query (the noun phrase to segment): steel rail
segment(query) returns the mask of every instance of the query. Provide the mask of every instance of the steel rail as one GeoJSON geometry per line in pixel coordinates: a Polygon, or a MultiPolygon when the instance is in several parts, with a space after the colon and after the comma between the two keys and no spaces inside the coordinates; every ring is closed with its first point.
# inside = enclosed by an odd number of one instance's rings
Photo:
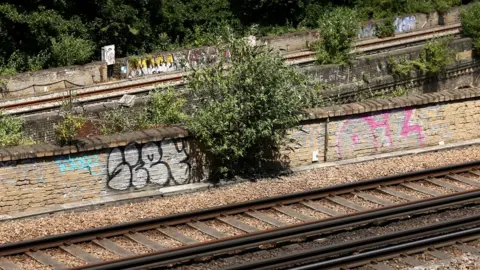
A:
{"type": "MultiPolygon", "coordinates": [[[[174,264],[183,263],[205,257],[211,257],[237,251],[255,248],[261,245],[265,245],[279,243],[286,243],[300,239],[316,238],[320,235],[377,223],[395,219],[401,217],[408,217],[441,209],[446,209],[471,204],[476,204],[480,203],[480,191],[475,191],[411,204],[391,207],[386,209],[328,220],[321,221],[274,230],[225,240],[221,240],[168,251],[161,251],[133,257],[92,264],[74,268],[71,270],[89,269],[87,270],[142,269],[169,267],[174,264]]],[[[472,219],[476,224],[480,223],[480,219],[476,217],[472,219]]],[[[258,269],[256,268],[243,268],[246,269],[258,269]]]]}
{"type": "MultiPolygon", "coordinates": [[[[94,97],[101,95],[112,94],[107,97],[99,97],[94,99],[94,101],[98,102],[102,100],[109,99],[123,95],[122,90],[137,89],[135,88],[151,86],[151,88],[140,91],[143,92],[148,92],[155,88],[155,84],[162,84],[175,83],[179,85],[184,84],[184,80],[185,74],[179,74],[179,75],[152,81],[144,82],[140,82],[135,84],[124,86],[120,86],[81,93],[77,93],[76,98],[82,103],[81,99],[94,97]]],[[[423,36],[429,36],[429,35],[452,31],[459,31],[462,27],[455,25],[453,26],[442,27],[442,29],[434,28],[429,31],[418,33],[411,33],[396,37],[389,38],[386,40],[377,40],[365,42],[364,44],[357,45],[356,48],[367,48],[360,51],[367,52],[369,46],[377,44],[386,44],[384,49],[389,47],[394,48],[405,44],[389,44],[408,39],[414,39],[423,36]]],[[[63,97],[51,97],[42,99],[30,101],[11,104],[0,104],[0,108],[8,113],[9,110],[30,106],[39,105],[47,103],[58,103],[62,101],[63,97]]],[[[299,61],[299,59],[308,59],[307,62],[312,62],[315,60],[310,58],[316,53],[312,52],[308,52],[297,56],[286,56],[285,59],[287,63],[296,64],[300,63],[290,63],[293,61],[299,61]]],[[[47,109],[55,108],[59,106],[59,104],[50,104],[47,109]]],[[[45,110],[45,108],[41,108],[33,111],[40,111],[45,110]]],[[[370,51],[375,51],[379,49],[373,49],[370,51]]]]}
{"type": "Polygon", "coordinates": [[[168,226],[188,223],[193,220],[198,221],[206,220],[227,215],[239,214],[254,210],[268,209],[280,205],[287,205],[304,201],[328,197],[329,196],[349,193],[355,191],[373,189],[380,186],[397,184],[407,182],[414,181],[471,171],[480,167],[480,161],[476,161],[441,167],[383,177],[322,188],[265,198],[234,204],[221,206],[194,211],[170,215],[162,217],[142,220],[103,227],[78,231],[51,236],[0,245],[0,256],[3,256],[23,253],[31,249],[43,249],[57,247],[67,243],[71,244],[89,241],[101,237],[106,237],[121,236],[133,231],[134,232],[144,231],[157,228],[160,226],[168,226]]]}
{"type": "Polygon", "coordinates": [[[316,269],[326,269],[332,267],[338,267],[353,263],[359,266],[358,260],[371,261],[381,257],[390,256],[394,253],[400,254],[405,253],[413,249],[418,249],[422,247],[435,245],[442,242],[456,240],[475,235],[480,238],[480,215],[475,215],[437,223],[430,225],[402,231],[336,244],[299,252],[289,255],[285,255],[269,259],[224,268],[224,270],[245,270],[254,269],[258,270],[273,269],[282,269],[286,268],[299,270],[316,269]],[[465,228],[475,226],[475,228],[452,232],[453,231],[465,228]],[[294,268],[290,268],[296,265],[302,265],[294,268]]]}

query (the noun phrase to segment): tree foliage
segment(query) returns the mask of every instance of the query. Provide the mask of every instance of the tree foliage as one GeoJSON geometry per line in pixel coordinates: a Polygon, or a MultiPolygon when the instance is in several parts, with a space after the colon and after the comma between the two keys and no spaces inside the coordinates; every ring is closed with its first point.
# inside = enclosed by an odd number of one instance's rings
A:
{"type": "Polygon", "coordinates": [[[390,69],[393,75],[400,77],[408,77],[412,71],[419,71],[428,76],[437,76],[446,70],[447,66],[454,61],[455,52],[448,47],[451,41],[450,39],[443,38],[441,39],[436,39],[428,42],[422,50],[418,59],[409,60],[405,59],[389,59],[390,69]]]}
{"type": "Polygon", "coordinates": [[[30,144],[34,142],[31,139],[25,136],[23,132],[23,120],[17,117],[6,115],[2,115],[0,110],[0,147],[12,146],[30,144]]]}
{"type": "Polygon", "coordinates": [[[462,30],[464,35],[473,39],[476,50],[480,50],[480,1],[478,1],[473,4],[468,9],[464,9],[461,14],[461,19],[463,30],[462,30]]]}
{"type": "Polygon", "coordinates": [[[435,10],[444,10],[451,6],[459,4],[459,0],[296,0],[289,1],[279,0],[170,0],[166,1],[150,0],[133,1],[129,0],[87,0],[83,1],[63,0],[4,0],[0,5],[0,63],[19,72],[57,66],[66,63],[81,63],[100,58],[100,47],[115,43],[117,56],[140,55],[160,50],[168,50],[184,46],[197,46],[214,44],[222,26],[227,25],[240,34],[249,30],[252,25],[257,25],[259,35],[278,34],[303,27],[314,28],[319,27],[319,18],[335,7],[347,7],[357,9],[359,18],[364,19],[371,17],[382,18],[416,12],[429,12],[435,10]],[[67,49],[64,54],[59,54],[60,48],[67,49]],[[15,59],[9,58],[15,53],[15,59]],[[73,53],[74,49],[80,52],[73,53]],[[92,47],[95,53],[91,53],[92,47]],[[14,65],[9,61],[15,61],[14,65]]]}
{"type": "Polygon", "coordinates": [[[223,176],[228,173],[237,173],[248,167],[251,168],[258,167],[258,161],[268,153],[275,152],[280,141],[284,138],[286,130],[295,126],[299,120],[299,115],[304,105],[302,101],[306,90],[306,82],[304,77],[295,71],[292,67],[286,66],[281,57],[273,55],[264,48],[252,47],[243,39],[237,39],[230,36],[227,40],[228,46],[220,45],[222,53],[228,50],[230,58],[223,57],[218,64],[196,70],[188,79],[188,97],[193,105],[191,118],[188,122],[188,128],[213,157],[215,167],[220,169],[214,173],[213,177],[223,176]],[[227,63],[229,68],[224,68],[227,63]]]}
{"type": "Polygon", "coordinates": [[[353,9],[343,7],[339,7],[323,14],[319,19],[319,23],[320,39],[314,46],[316,50],[318,64],[344,64],[349,61],[352,45],[357,34],[360,21],[358,19],[357,11],[353,9]]]}

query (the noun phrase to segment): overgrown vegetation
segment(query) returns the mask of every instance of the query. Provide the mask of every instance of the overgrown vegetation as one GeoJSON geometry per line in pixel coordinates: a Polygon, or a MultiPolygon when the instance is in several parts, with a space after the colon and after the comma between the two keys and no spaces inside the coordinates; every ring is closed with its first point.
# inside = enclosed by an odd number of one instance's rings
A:
{"type": "Polygon", "coordinates": [[[62,104],[59,114],[61,116],[61,120],[56,123],[54,127],[56,138],[59,143],[63,145],[66,144],[70,144],[74,143],[80,130],[86,122],[86,118],[84,117],[83,113],[78,111],[75,107],[74,99],[72,95],[70,95],[70,98],[65,99],[62,104]]]}
{"type": "Polygon", "coordinates": [[[138,122],[140,122],[147,126],[165,125],[172,124],[179,124],[184,123],[187,117],[183,112],[186,101],[174,88],[168,88],[164,91],[157,90],[152,93],[151,98],[148,102],[146,111],[142,115],[144,118],[138,122]]]}
{"type": "Polygon", "coordinates": [[[409,77],[412,71],[420,72],[428,76],[437,76],[444,72],[448,65],[454,61],[455,54],[449,47],[450,39],[441,38],[443,39],[436,39],[428,42],[420,53],[420,57],[416,59],[409,59],[401,58],[399,59],[389,58],[390,72],[391,70],[392,75],[403,78],[409,77]]]}
{"type": "Polygon", "coordinates": [[[339,7],[323,14],[319,19],[319,30],[321,33],[319,41],[314,44],[313,46],[316,52],[317,60],[318,64],[344,64],[348,62],[351,57],[351,51],[354,40],[357,34],[359,23],[358,14],[356,10],[343,7],[339,7]]]}
{"type": "Polygon", "coordinates": [[[467,9],[464,9],[461,14],[461,21],[463,29],[462,30],[464,35],[472,38],[474,42],[474,46],[477,52],[477,54],[480,49],[480,1],[476,1],[472,6],[467,9]]]}
{"type": "Polygon", "coordinates": [[[101,46],[115,44],[117,56],[140,55],[157,51],[169,50],[185,46],[197,46],[215,43],[223,25],[229,25],[236,33],[242,34],[249,30],[251,26],[257,25],[257,35],[279,34],[307,27],[311,29],[319,28],[324,21],[320,21],[327,11],[337,7],[352,8],[358,10],[358,19],[381,18],[388,18],[398,15],[437,10],[445,10],[449,7],[460,4],[459,0],[341,0],[254,1],[250,0],[173,0],[169,1],[147,0],[142,1],[110,0],[75,1],[71,0],[53,1],[27,0],[4,0],[0,5],[0,64],[5,68],[18,72],[28,71],[60,65],[77,64],[100,58],[99,52],[101,46]]]}
{"type": "Polygon", "coordinates": [[[0,110],[0,147],[33,144],[33,140],[30,138],[24,135],[23,130],[23,125],[24,123],[22,119],[17,117],[7,115],[3,115],[0,110]]]}
{"type": "Polygon", "coordinates": [[[380,38],[393,37],[395,32],[394,21],[393,17],[391,17],[380,23],[376,25],[376,36],[380,38]]]}
{"type": "Polygon", "coordinates": [[[231,54],[231,58],[223,58],[216,64],[196,70],[188,79],[188,99],[195,102],[188,102],[191,117],[187,122],[190,131],[212,157],[214,168],[219,168],[211,174],[215,178],[242,172],[248,169],[252,170],[264,165],[262,161],[278,154],[279,145],[286,134],[286,130],[297,125],[301,111],[304,105],[302,102],[308,87],[305,78],[291,67],[287,66],[279,55],[274,55],[265,48],[259,47],[252,47],[243,39],[237,39],[231,35],[226,38],[226,43],[219,45],[221,52],[228,48],[231,54]],[[226,61],[230,64],[228,69],[224,68],[226,61]]]}

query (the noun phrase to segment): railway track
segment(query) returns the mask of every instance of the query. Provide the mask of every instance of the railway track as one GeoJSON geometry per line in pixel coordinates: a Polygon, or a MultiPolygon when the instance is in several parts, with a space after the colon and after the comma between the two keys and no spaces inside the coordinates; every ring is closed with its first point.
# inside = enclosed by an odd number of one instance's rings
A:
{"type": "Polygon", "coordinates": [[[455,165],[357,182],[218,207],[93,229],[0,245],[0,269],[22,269],[15,263],[22,258],[33,259],[38,263],[38,267],[51,266],[55,269],[62,269],[70,267],[77,269],[129,269],[150,262],[175,263],[203,256],[214,256],[245,248],[255,248],[263,244],[274,244],[328,232],[348,229],[354,227],[431,211],[471,204],[480,203],[480,161],[455,165]]]}
{"type": "Polygon", "coordinates": [[[480,248],[475,247],[475,242],[480,239],[480,215],[474,215],[407,230],[347,242],[313,249],[254,262],[223,268],[223,270],[241,270],[292,269],[298,270],[331,269],[350,269],[363,266],[369,266],[373,269],[386,270],[393,269],[383,261],[396,259],[396,263],[401,263],[414,267],[426,264],[412,256],[419,253],[425,253],[439,259],[452,259],[451,255],[440,249],[446,247],[454,247],[463,252],[467,253],[480,254],[480,248]]]}
{"type": "MultiPolygon", "coordinates": [[[[184,79],[190,72],[177,72],[175,73],[160,75],[152,75],[126,82],[102,85],[72,89],[78,102],[85,104],[94,103],[115,99],[127,94],[132,95],[140,95],[145,94],[154,89],[159,85],[168,86],[183,86],[185,83],[184,79]]],[[[412,33],[401,34],[394,37],[379,40],[377,39],[358,41],[354,51],[356,53],[371,54],[420,44],[434,37],[457,35],[461,32],[461,24],[455,24],[453,25],[434,28],[412,33]]],[[[62,91],[34,96],[11,99],[0,102],[0,109],[6,114],[21,114],[46,111],[58,108],[65,97],[66,91],[62,91]]],[[[302,51],[284,55],[285,60],[288,64],[295,65],[304,65],[313,63],[315,60],[315,53],[311,51],[302,51]]]]}

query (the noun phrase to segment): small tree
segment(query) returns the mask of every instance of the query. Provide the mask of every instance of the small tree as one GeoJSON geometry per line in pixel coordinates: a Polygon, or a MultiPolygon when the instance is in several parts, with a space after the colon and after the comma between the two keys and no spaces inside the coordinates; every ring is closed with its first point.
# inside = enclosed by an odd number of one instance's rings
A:
{"type": "Polygon", "coordinates": [[[180,97],[179,92],[170,87],[164,91],[158,90],[154,91],[151,96],[151,99],[148,101],[147,108],[145,115],[149,124],[149,125],[170,124],[180,124],[185,122],[186,116],[182,111],[185,105],[186,100],[182,97],[180,97]]]}
{"type": "Polygon", "coordinates": [[[320,40],[314,44],[317,56],[317,60],[319,64],[345,64],[351,58],[350,54],[354,40],[358,32],[359,23],[358,14],[356,10],[344,7],[338,7],[322,14],[319,20],[319,24],[320,40]]]}
{"type": "Polygon", "coordinates": [[[392,37],[395,33],[394,21],[393,17],[389,17],[382,23],[376,25],[376,36],[380,38],[392,37]]]}
{"type": "Polygon", "coordinates": [[[63,101],[61,108],[59,113],[61,117],[60,121],[54,125],[55,133],[57,141],[61,144],[72,144],[75,140],[80,130],[83,126],[85,124],[86,120],[82,113],[77,112],[75,108],[73,99],[71,95],[69,96],[71,97],[63,101]]]}
{"type": "Polygon", "coordinates": [[[94,47],[93,42],[81,38],[77,38],[68,34],[67,36],[62,36],[59,40],[53,39],[51,41],[51,60],[55,66],[66,66],[76,64],[83,64],[88,61],[94,52],[94,47]]]}
{"type": "Polygon", "coordinates": [[[219,55],[230,55],[230,57],[221,57],[218,63],[194,71],[188,78],[188,96],[191,101],[192,118],[188,122],[189,129],[200,143],[205,146],[207,153],[212,156],[213,168],[218,168],[210,176],[215,179],[236,173],[244,172],[244,168],[255,168],[266,154],[279,149],[278,145],[286,135],[286,130],[297,125],[303,104],[302,102],[306,86],[305,78],[291,67],[287,66],[278,55],[272,55],[266,48],[252,47],[243,39],[238,39],[229,34],[224,43],[218,45],[219,49],[219,55]]]}
{"type": "Polygon", "coordinates": [[[12,146],[29,144],[33,142],[30,138],[24,136],[23,129],[23,124],[24,124],[23,120],[17,117],[6,115],[2,115],[0,110],[0,147],[12,146]]]}
{"type": "Polygon", "coordinates": [[[464,9],[461,14],[461,21],[463,29],[463,35],[472,38],[474,42],[474,46],[476,50],[480,50],[480,2],[476,1],[473,5],[468,8],[464,9]]]}

